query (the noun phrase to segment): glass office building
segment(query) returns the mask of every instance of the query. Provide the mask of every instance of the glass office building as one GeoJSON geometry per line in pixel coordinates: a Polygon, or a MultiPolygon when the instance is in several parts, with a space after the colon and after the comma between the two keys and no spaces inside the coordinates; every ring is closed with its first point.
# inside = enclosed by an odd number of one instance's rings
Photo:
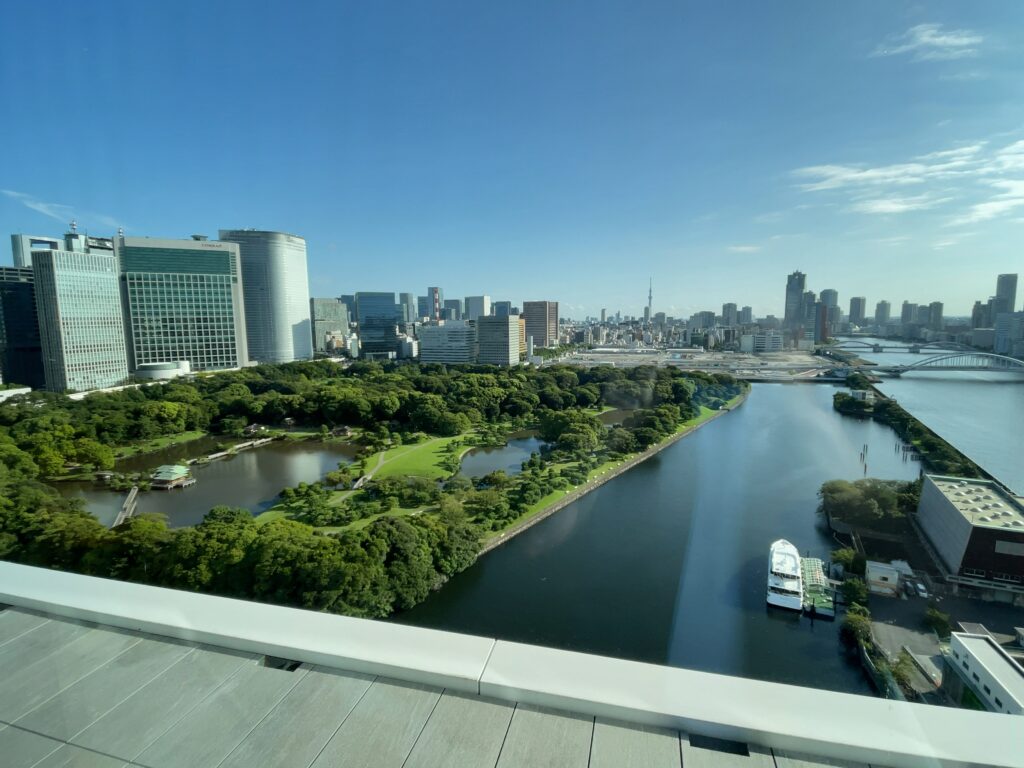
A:
{"type": "Polygon", "coordinates": [[[132,371],[144,364],[186,361],[197,371],[237,368],[248,363],[246,332],[238,245],[195,238],[191,240],[170,240],[119,237],[114,243],[121,274],[121,288],[125,304],[129,359],[132,371]]]}
{"type": "Polygon", "coordinates": [[[304,238],[286,233],[246,229],[242,230],[220,230],[220,240],[238,244],[240,255],[249,357],[255,362],[280,363],[313,358],[313,349],[308,284],[306,243],[304,238]]]}
{"type": "Polygon", "coordinates": [[[358,323],[360,356],[384,356],[397,353],[399,345],[397,327],[403,318],[402,307],[395,302],[395,294],[390,292],[362,292],[355,294],[357,319],[358,323]]]}
{"type": "Polygon", "coordinates": [[[32,268],[0,267],[0,373],[3,383],[25,385],[37,390],[45,385],[42,361],[38,320],[35,300],[32,268]]]}
{"type": "Polygon", "coordinates": [[[47,389],[58,392],[81,391],[123,385],[128,377],[124,327],[116,259],[108,255],[68,251],[51,250],[33,252],[32,261],[44,376],[47,389]]]}

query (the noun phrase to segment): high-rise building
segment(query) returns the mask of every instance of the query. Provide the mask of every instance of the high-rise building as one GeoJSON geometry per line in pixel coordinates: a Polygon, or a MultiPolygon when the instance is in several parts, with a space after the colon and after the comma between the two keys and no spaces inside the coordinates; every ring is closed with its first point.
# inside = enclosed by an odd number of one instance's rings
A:
{"type": "Polygon", "coordinates": [[[786,290],[784,322],[786,327],[795,327],[801,325],[804,319],[803,295],[805,290],[806,275],[798,270],[788,275],[786,290]]]}
{"type": "Polygon", "coordinates": [[[901,312],[901,323],[904,325],[913,324],[916,320],[918,305],[905,300],[902,305],[901,312]]]}
{"type": "Polygon", "coordinates": [[[606,308],[602,308],[600,314],[600,321],[602,324],[606,322],[607,312],[606,308]]]}
{"type": "Polygon", "coordinates": [[[467,296],[465,299],[465,318],[472,321],[476,320],[477,318],[491,315],[491,298],[485,295],[483,296],[467,296]]]}
{"type": "Polygon", "coordinates": [[[930,303],[928,308],[929,312],[929,326],[932,330],[941,331],[944,326],[943,314],[944,310],[944,306],[942,302],[935,301],[930,303]]]}
{"type": "Polygon", "coordinates": [[[400,306],[395,303],[395,294],[391,292],[360,292],[355,294],[356,306],[356,314],[359,332],[359,347],[361,356],[369,357],[397,355],[399,347],[398,330],[397,326],[401,321],[400,306]]]}
{"type": "Polygon", "coordinates": [[[996,354],[1009,355],[1018,355],[1021,346],[1024,346],[1024,312],[1011,313],[1007,312],[998,314],[995,320],[994,327],[995,328],[993,350],[996,354]]]}
{"type": "Polygon", "coordinates": [[[849,321],[852,325],[859,326],[864,325],[866,316],[866,297],[852,297],[850,301],[849,321]]]}
{"type": "Polygon", "coordinates": [[[722,305],[722,322],[724,326],[729,327],[735,326],[739,323],[738,309],[736,303],[727,303],[722,305]]]}
{"type": "Polygon", "coordinates": [[[440,287],[428,287],[427,292],[427,304],[428,312],[426,316],[436,322],[443,319],[443,311],[444,303],[443,292],[440,287]]]}
{"type": "Polygon", "coordinates": [[[128,379],[128,366],[117,260],[111,255],[68,250],[39,250],[32,253],[32,265],[46,389],[57,392],[84,391],[121,385],[128,379]]]}
{"type": "Polygon", "coordinates": [[[524,359],[527,355],[527,344],[526,321],[525,317],[521,314],[517,314],[518,319],[519,339],[520,359],[524,359]]]}
{"type": "Polygon", "coordinates": [[[11,234],[13,262],[15,267],[24,268],[31,268],[33,251],[54,250],[61,250],[65,247],[63,240],[59,238],[44,236],[20,234],[11,234]]]}
{"type": "Polygon", "coordinates": [[[834,307],[838,306],[838,292],[834,289],[823,289],[820,293],[820,299],[827,307],[834,307]]]}
{"type": "Polygon", "coordinates": [[[1000,274],[997,279],[997,287],[996,296],[1004,306],[1001,311],[1012,313],[1016,311],[1016,302],[1018,274],[1000,274]]]}
{"type": "Polygon", "coordinates": [[[409,323],[417,321],[419,318],[417,314],[418,310],[416,298],[414,294],[406,292],[399,294],[399,303],[402,308],[402,318],[404,322],[409,323]]]}
{"type": "Polygon", "coordinates": [[[419,330],[419,350],[421,363],[435,363],[456,364],[471,363],[476,360],[477,330],[473,323],[462,320],[457,321],[445,321],[437,324],[423,325],[419,330]]]}
{"type": "Polygon", "coordinates": [[[442,310],[442,319],[447,320],[457,320],[466,319],[463,307],[463,303],[461,299],[445,299],[442,310]]]}
{"type": "Polygon", "coordinates": [[[32,268],[0,267],[0,374],[4,383],[21,385],[39,389],[45,386],[40,338],[32,268]]]}
{"type": "Polygon", "coordinates": [[[244,309],[248,344],[248,358],[258,362],[281,363],[311,358],[313,353],[309,300],[306,245],[304,238],[281,232],[246,230],[220,230],[220,240],[238,244],[245,305],[244,309]]]}
{"type": "Polygon", "coordinates": [[[425,318],[430,318],[431,314],[431,309],[429,297],[425,296],[417,296],[417,320],[421,320],[425,318]]]}
{"type": "Polygon", "coordinates": [[[926,305],[918,305],[916,311],[914,322],[918,325],[924,327],[930,326],[931,322],[930,306],[926,305]]]}
{"type": "Polygon", "coordinates": [[[528,337],[532,337],[535,348],[555,347],[558,343],[558,302],[550,301],[528,301],[523,303],[523,315],[526,321],[526,332],[528,337]]]}
{"type": "Polygon", "coordinates": [[[891,313],[891,305],[889,301],[885,300],[880,300],[876,305],[874,319],[875,325],[882,325],[889,322],[891,313]]]}
{"type": "Polygon", "coordinates": [[[247,364],[246,319],[238,244],[197,238],[178,240],[118,237],[114,243],[121,281],[122,302],[125,312],[129,369],[133,371],[147,364],[188,361],[192,370],[198,371],[236,368],[247,364]]]}
{"type": "Polygon", "coordinates": [[[503,366],[516,365],[520,358],[519,333],[520,325],[518,316],[481,316],[476,321],[479,363],[503,366]]]}
{"type": "Polygon", "coordinates": [[[700,311],[692,315],[689,322],[691,327],[697,329],[713,328],[716,323],[716,317],[714,311],[700,311]]]}
{"type": "Polygon", "coordinates": [[[345,304],[335,298],[310,298],[310,310],[313,332],[313,346],[316,353],[323,354],[327,351],[327,337],[347,335],[349,324],[349,311],[345,304]]]}
{"type": "Polygon", "coordinates": [[[754,321],[752,307],[750,306],[743,306],[739,313],[739,323],[742,325],[748,325],[753,324],[754,321]]]}
{"type": "Polygon", "coordinates": [[[512,312],[513,308],[510,301],[497,301],[493,303],[492,308],[493,315],[499,317],[506,317],[516,313],[512,312]]]}
{"type": "Polygon", "coordinates": [[[803,320],[805,324],[809,320],[814,320],[815,316],[815,308],[818,301],[815,292],[807,290],[802,295],[802,304],[803,320]]]}
{"type": "Polygon", "coordinates": [[[980,301],[976,301],[972,309],[971,324],[971,328],[988,328],[992,327],[992,321],[990,316],[988,304],[984,303],[980,301]]]}

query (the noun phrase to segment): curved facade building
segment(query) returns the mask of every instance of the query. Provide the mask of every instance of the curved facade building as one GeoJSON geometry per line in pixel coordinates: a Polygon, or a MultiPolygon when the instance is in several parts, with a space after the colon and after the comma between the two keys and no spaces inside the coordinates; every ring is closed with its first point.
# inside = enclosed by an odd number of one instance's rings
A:
{"type": "Polygon", "coordinates": [[[307,267],[306,244],[304,238],[284,233],[246,229],[242,230],[220,230],[220,240],[238,244],[240,252],[249,359],[256,362],[281,363],[313,358],[307,267]]]}

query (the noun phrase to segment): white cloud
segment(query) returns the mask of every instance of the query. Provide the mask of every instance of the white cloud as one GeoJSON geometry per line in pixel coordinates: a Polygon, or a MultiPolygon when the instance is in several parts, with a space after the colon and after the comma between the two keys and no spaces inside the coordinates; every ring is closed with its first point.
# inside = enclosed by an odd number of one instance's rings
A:
{"type": "Polygon", "coordinates": [[[42,201],[29,194],[12,190],[0,189],[0,193],[43,215],[67,224],[74,219],[82,223],[93,223],[111,229],[116,228],[122,224],[116,218],[103,214],[86,211],[78,211],[70,205],[42,201]]]}
{"type": "Polygon", "coordinates": [[[960,226],[993,219],[1024,206],[1024,140],[1015,137],[1010,143],[999,146],[980,141],[915,156],[906,161],[885,165],[849,164],[824,164],[795,169],[792,173],[800,189],[845,203],[845,210],[870,215],[888,215],[933,209],[947,204],[958,203],[962,210],[946,222],[945,226],[960,226]]]}
{"type": "Polygon", "coordinates": [[[1024,206],[1024,179],[994,179],[986,181],[988,185],[1001,191],[983,202],[974,204],[962,215],[950,221],[949,226],[966,225],[989,220],[1024,206]]]}
{"type": "Polygon", "coordinates": [[[735,253],[754,253],[761,250],[761,246],[755,245],[733,245],[728,247],[728,250],[735,253]]]}
{"type": "Polygon", "coordinates": [[[901,35],[892,37],[877,47],[872,53],[872,57],[883,57],[910,54],[913,61],[953,60],[976,56],[978,52],[977,48],[984,40],[983,36],[971,30],[945,30],[940,24],[926,23],[914,26],[901,35]]]}
{"type": "Polygon", "coordinates": [[[892,197],[868,199],[859,201],[853,204],[851,209],[857,212],[872,214],[896,214],[911,211],[929,209],[952,200],[952,197],[936,198],[926,194],[916,196],[902,197],[892,197]]]}

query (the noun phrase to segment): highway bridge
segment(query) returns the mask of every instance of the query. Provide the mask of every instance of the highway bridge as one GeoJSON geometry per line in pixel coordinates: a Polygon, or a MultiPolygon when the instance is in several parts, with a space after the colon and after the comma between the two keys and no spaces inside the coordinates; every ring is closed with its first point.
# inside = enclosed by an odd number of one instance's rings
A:
{"type": "Polygon", "coordinates": [[[850,367],[859,370],[869,370],[876,373],[884,373],[898,376],[910,372],[978,371],[1024,374],[1024,361],[1018,359],[996,354],[969,351],[928,357],[912,364],[893,365],[865,364],[850,367]]]}

